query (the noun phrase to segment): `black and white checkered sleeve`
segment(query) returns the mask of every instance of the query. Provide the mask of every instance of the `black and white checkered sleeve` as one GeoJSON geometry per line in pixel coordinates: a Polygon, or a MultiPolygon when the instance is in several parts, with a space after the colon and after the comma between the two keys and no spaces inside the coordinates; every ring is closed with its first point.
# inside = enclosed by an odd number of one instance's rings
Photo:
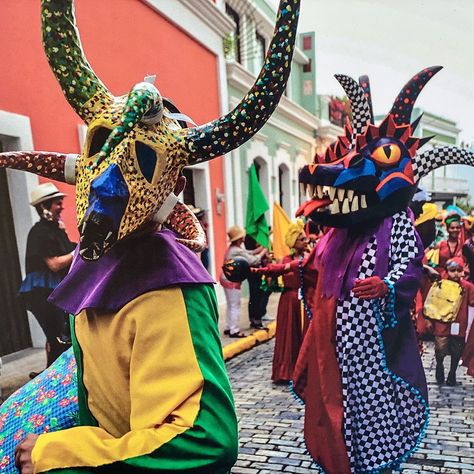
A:
{"type": "Polygon", "coordinates": [[[393,215],[393,224],[391,234],[390,259],[389,262],[389,272],[385,279],[386,283],[394,285],[406,271],[410,262],[418,256],[419,250],[417,244],[417,240],[414,225],[406,212],[401,212],[393,215]]]}

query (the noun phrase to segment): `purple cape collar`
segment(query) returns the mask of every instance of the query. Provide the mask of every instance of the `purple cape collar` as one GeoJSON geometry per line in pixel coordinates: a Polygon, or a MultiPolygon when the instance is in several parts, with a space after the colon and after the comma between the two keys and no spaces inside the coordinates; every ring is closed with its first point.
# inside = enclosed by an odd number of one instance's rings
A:
{"type": "Polygon", "coordinates": [[[141,294],[162,288],[190,284],[211,284],[215,282],[202,265],[197,255],[189,249],[176,241],[176,236],[171,230],[162,231],[140,237],[128,239],[118,244],[96,262],[85,262],[76,254],[69,273],[51,295],[49,301],[64,310],[75,315],[85,308],[93,308],[114,312],[141,294]]]}

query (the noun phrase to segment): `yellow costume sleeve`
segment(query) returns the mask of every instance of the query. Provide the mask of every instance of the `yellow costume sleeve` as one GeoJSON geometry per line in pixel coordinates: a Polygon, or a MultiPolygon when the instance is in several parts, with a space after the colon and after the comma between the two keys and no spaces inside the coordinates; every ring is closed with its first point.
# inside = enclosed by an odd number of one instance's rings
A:
{"type": "Polygon", "coordinates": [[[98,314],[93,311],[84,311],[77,316],[75,324],[77,340],[82,352],[83,383],[87,392],[87,407],[100,426],[81,426],[59,432],[44,434],[39,437],[32,454],[35,472],[45,472],[53,469],[84,466],[98,466],[149,454],[190,428],[198,415],[203,388],[203,378],[194,349],[183,294],[178,287],[154,291],[140,296],[114,314],[98,314]]]}

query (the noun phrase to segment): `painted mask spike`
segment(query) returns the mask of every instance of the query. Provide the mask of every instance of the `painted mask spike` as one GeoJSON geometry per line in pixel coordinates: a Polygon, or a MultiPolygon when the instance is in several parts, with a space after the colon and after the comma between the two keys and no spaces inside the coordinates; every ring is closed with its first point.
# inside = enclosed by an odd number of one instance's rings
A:
{"type": "Polygon", "coordinates": [[[390,113],[393,117],[396,124],[398,125],[409,124],[411,120],[411,114],[416,100],[421,91],[430,79],[438,72],[442,69],[442,66],[433,66],[424,69],[418,73],[408,82],[407,82],[398,95],[393,105],[390,113]]]}
{"type": "Polygon", "coordinates": [[[62,89],[65,96],[78,115],[87,123],[91,120],[96,106],[90,101],[94,98],[109,102],[114,98],[93,71],[84,54],[78,30],[76,24],[74,4],[70,1],[60,0],[42,0],[41,5],[43,44],[51,68],[62,89]]]}
{"type": "Polygon", "coordinates": [[[250,139],[266,122],[274,111],[286,87],[291,68],[291,63],[294,49],[299,12],[300,0],[281,0],[279,5],[278,16],[273,38],[268,50],[264,65],[254,85],[237,107],[223,117],[199,127],[188,129],[185,138],[190,157],[189,165],[209,160],[228,153],[250,139]]]}

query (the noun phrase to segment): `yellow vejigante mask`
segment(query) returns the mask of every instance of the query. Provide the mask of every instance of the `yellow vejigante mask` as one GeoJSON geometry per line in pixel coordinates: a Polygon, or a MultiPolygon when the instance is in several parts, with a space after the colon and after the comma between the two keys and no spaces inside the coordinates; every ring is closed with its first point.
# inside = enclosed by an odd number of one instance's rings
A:
{"type": "Polygon", "coordinates": [[[177,202],[173,192],[183,167],[205,161],[226,154],[248,140],[264,125],[275,109],[285,89],[290,71],[295,42],[300,0],[281,0],[274,35],[262,69],[254,85],[237,107],[224,116],[201,126],[188,128],[185,122],[169,114],[174,111],[172,104],[164,99],[150,79],[135,85],[127,96],[114,97],[95,74],[84,55],[76,24],[73,0],[42,0],[42,26],[44,47],[50,65],[69,103],[87,124],[88,128],[84,150],[80,157],[48,153],[31,153],[0,156],[0,165],[22,169],[76,184],[76,202],[81,256],[87,260],[97,260],[115,243],[155,220],[163,221],[171,212],[177,202]]]}

